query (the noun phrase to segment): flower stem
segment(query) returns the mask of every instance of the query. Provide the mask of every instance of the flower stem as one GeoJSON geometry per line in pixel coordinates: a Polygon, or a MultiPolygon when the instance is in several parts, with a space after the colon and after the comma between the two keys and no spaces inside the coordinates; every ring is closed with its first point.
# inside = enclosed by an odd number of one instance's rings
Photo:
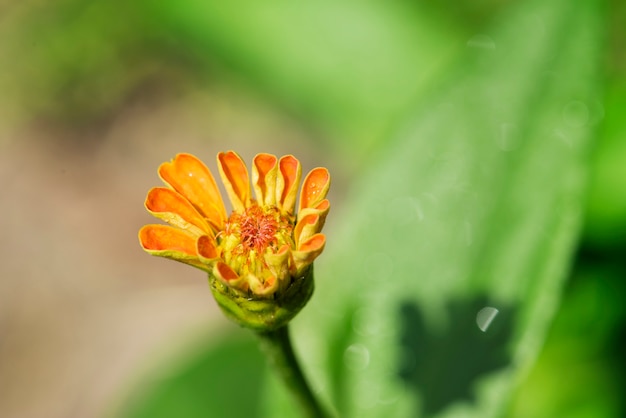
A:
{"type": "Polygon", "coordinates": [[[301,406],[305,416],[313,418],[328,418],[330,416],[322,407],[314,395],[300,367],[296,358],[290,341],[288,325],[284,325],[276,330],[258,333],[261,341],[261,346],[268,358],[271,365],[280,376],[286,386],[291,392],[301,406]]]}

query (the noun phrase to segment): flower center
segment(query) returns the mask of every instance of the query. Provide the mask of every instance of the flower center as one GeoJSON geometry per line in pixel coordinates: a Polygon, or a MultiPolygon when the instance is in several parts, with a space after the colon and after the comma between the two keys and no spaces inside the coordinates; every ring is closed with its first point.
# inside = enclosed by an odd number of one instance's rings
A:
{"type": "Polygon", "coordinates": [[[254,203],[242,213],[233,212],[226,223],[224,230],[218,237],[218,245],[220,249],[222,259],[239,275],[253,274],[260,279],[264,280],[268,274],[278,275],[280,272],[272,272],[268,270],[269,265],[266,257],[276,253],[283,245],[287,244],[293,249],[293,240],[292,236],[293,226],[289,220],[281,215],[280,210],[274,206],[261,206],[254,203]]]}
{"type": "Polygon", "coordinates": [[[222,242],[222,248],[236,258],[240,256],[247,258],[253,253],[252,257],[259,256],[265,253],[268,248],[275,250],[291,240],[292,226],[290,222],[280,215],[280,211],[275,206],[266,206],[262,207],[257,204],[253,204],[242,213],[233,212],[225,226],[222,242]]]}
{"type": "Polygon", "coordinates": [[[275,235],[278,228],[278,223],[274,216],[270,214],[265,214],[259,206],[255,206],[248,208],[244,214],[239,216],[239,226],[241,237],[241,244],[246,251],[254,250],[258,253],[262,253],[268,245],[276,240],[275,235]]]}

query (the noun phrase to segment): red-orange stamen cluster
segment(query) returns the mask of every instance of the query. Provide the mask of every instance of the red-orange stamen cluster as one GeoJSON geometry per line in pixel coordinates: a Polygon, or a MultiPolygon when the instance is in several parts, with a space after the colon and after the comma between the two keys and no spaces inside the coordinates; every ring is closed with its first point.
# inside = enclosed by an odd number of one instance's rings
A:
{"type": "Polygon", "coordinates": [[[233,214],[233,216],[239,224],[239,230],[241,237],[241,242],[245,251],[249,251],[254,250],[257,254],[261,253],[271,244],[275,244],[276,240],[276,233],[278,229],[278,224],[275,215],[264,212],[257,204],[245,210],[244,214],[233,214]]]}

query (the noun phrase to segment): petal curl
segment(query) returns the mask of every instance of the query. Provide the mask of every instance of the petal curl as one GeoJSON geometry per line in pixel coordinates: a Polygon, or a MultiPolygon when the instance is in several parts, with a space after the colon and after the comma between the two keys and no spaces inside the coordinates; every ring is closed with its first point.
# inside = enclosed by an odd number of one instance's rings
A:
{"type": "Polygon", "coordinates": [[[192,154],[177,154],[172,161],[161,164],[158,171],[162,180],[190,202],[217,230],[222,230],[226,219],[226,212],[222,198],[216,183],[209,169],[198,159],[192,154]]]}
{"type": "Polygon", "coordinates": [[[248,285],[245,280],[245,276],[239,276],[232,268],[222,261],[218,261],[218,262],[214,264],[212,272],[214,276],[218,278],[222,282],[226,285],[230,287],[235,288],[242,290],[247,290],[248,285]]]}
{"type": "Polygon", "coordinates": [[[269,205],[276,205],[276,199],[277,163],[278,160],[275,155],[261,153],[254,157],[252,171],[252,181],[256,196],[256,197],[260,204],[269,205]]]}
{"type": "Polygon", "coordinates": [[[325,199],[320,202],[314,207],[310,208],[303,208],[298,214],[298,223],[303,219],[310,215],[315,215],[319,216],[318,230],[315,232],[320,232],[324,226],[326,218],[330,208],[330,203],[328,199],[325,199]]]}
{"type": "Polygon", "coordinates": [[[299,212],[306,208],[314,207],[319,203],[325,199],[330,187],[330,175],[327,169],[322,167],[318,167],[309,172],[304,180],[300,196],[299,207],[299,212]]]}
{"type": "Polygon", "coordinates": [[[312,213],[302,217],[299,216],[299,219],[294,229],[293,234],[296,248],[299,248],[300,243],[305,241],[320,231],[321,228],[319,227],[320,219],[319,215],[312,213]]]}
{"type": "Polygon", "coordinates": [[[219,252],[217,248],[217,244],[215,238],[205,235],[198,237],[196,244],[196,250],[199,258],[202,262],[206,264],[210,264],[214,262],[219,259],[219,252]]]}
{"type": "Polygon", "coordinates": [[[291,155],[285,155],[279,161],[279,169],[276,186],[276,197],[277,205],[281,211],[285,214],[293,215],[294,213],[298,187],[301,177],[301,166],[299,161],[291,155]]]}
{"type": "Polygon", "coordinates": [[[246,166],[238,154],[232,151],[225,152],[220,152],[217,157],[217,161],[221,177],[233,207],[236,212],[242,213],[250,204],[250,187],[248,173],[246,166]]]}
{"type": "Polygon", "coordinates": [[[162,187],[154,188],[149,191],[145,201],[145,206],[149,213],[158,218],[163,220],[171,225],[187,231],[197,236],[214,233],[207,222],[193,206],[190,202],[174,190],[162,187]]]}
{"type": "Polygon", "coordinates": [[[284,244],[274,253],[268,251],[264,256],[265,263],[266,263],[273,275],[277,277],[281,288],[286,287],[289,283],[290,270],[289,261],[290,260],[291,248],[288,244],[284,244]]]}
{"type": "Polygon", "coordinates": [[[259,296],[266,296],[274,294],[278,288],[278,284],[279,280],[274,276],[269,276],[262,283],[260,279],[253,275],[249,275],[248,280],[249,286],[253,293],[259,296]]]}
{"type": "Polygon", "coordinates": [[[318,233],[301,243],[297,250],[292,252],[293,259],[295,264],[296,271],[301,272],[303,268],[311,264],[323,251],[325,244],[325,235],[318,233]]]}

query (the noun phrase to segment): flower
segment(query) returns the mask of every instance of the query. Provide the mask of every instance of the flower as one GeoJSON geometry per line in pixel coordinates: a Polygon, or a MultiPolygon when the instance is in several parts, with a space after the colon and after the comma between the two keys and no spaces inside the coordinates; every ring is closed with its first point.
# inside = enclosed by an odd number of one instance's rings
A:
{"type": "Polygon", "coordinates": [[[210,170],[195,156],[188,154],[179,154],[170,162],[163,163],[157,172],[167,187],[156,187],[149,191],[144,205],[151,214],[170,225],[145,225],[139,232],[139,240],[144,250],[153,255],[169,258],[200,268],[208,273],[212,291],[221,307],[230,317],[240,315],[239,310],[267,313],[269,308],[274,316],[287,305],[290,312],[305,305],[313,290],[312,263],[325,247],[325,236],[320,233],[330,206],[326,197],[330,184],[330,175],[326,168],[314,168],[304,179],[296,212],[296,199],[301,177],[301,165],[295,157],[288,155],[281,158],[268,154],[258,154],[253,158],[251,185],[246,165],[234,151],[217,154],[219,172],[232,206],[232,212],[228,217],[221,194],[210,170]]]}

